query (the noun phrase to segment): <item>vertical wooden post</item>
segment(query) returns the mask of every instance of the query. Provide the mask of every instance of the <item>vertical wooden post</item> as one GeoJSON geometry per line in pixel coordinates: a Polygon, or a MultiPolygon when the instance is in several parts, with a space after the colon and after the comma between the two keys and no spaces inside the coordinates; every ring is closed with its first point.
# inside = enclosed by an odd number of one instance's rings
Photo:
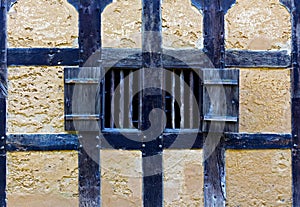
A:
{"type": "MultiPolygon", "coordinates": [[[[221,139],[219,144],[218,144],[215,149],[211,154],[210,150],[204,147],[203,152],[205,160],[204,161],[204,205],[207,207],[225,207],[225,203],[226,199],[225,195],[225,186],[221,187],[224,185],[225,175],[225,153],[223,140],[221,139]]],[[[224,12],[219,4],[219,0],[214,0],[208,1],[206,0],[204,4],[203,16],[204,44],[204,51],[208,57],[211,61],[215,68],[224,68],[225,64],[224,59],[224,12]]],[[[206,141],[207,136],[205,136],[203,141],[206,141]]],[[[221,136],[217,132],[215,136],[221,136]]]]}
{"type": "Polygon", "coordinates": [[[292,160],[292,168],[293,190],[293,206],[296,207],[300,206],[300,138],[299,140],[300,134],[300,66],[299,68],[300,62],[300,2],[297,0],[292,0],[291,8],[292,20],[292,65],[293,69],[292,76],[292,133],[293,137],[292,160]]]}
{"type": "MultiPolygon", "coordinates": [[[[97,207],[101,205],[101,184],[100,161],[100,151],[97,145],[100,142],[97,138],[97,133],[93,132],[81,132],[80,130],[79,134],[82,138],[81,145],[82,145],[79,149],[78,156],[79,178],[79,207],[97,207]]],[[[87,67],[95,66],[94,63],[89,64],[87,61],[90,56],[94,54],[97,50],[101,49],[101,7],[100,0],[80,0],[79,11],[79,47],[80,67],[84,66],[87,67]]],[[[100,59],[101,50],[99,57],[100,59]]]]}
{"type": "MultiPolygon", "coordinates": [[[[225,66],[225,55],[224,38],[225,34],[224,23],[224,16],[227,11],[236,0],[192,0],[192,3],[200,10],[202,10],[203,16],[203,26],[204,46],[203,50],[216,69],[223,69],[225,66]]],[[[225,207],[226,197],[225,174],[225,156],[224,141],[222,137],[213,152],[212,149],[207,149],[204,144],[203,152],[205,160],[204,161],[204,206],[209,207],[225,207]]],[[[205,133],[204,138],[204,143],[209,143],[213,140],[207,140],[208,137],[205,133]]],[[[221,133],[215,133],[215,136],[221,136],[221,133]]],[[[212,139],[212,135],[208,138],[212,139]]],[[[219,140],[219,137],[215,138],[219,140]]]]}
{"type": "Polygon", "coordinates": [[[7,88],[7,32],[6,34],[7,24],[6,18],[7,14],[7,0],[1,0],[0,29],[0,207],[6,207],[6,151],[5,147],[6,143],[6,124],[7,112],[6,108],[7,88]]]}
{"type": "MultiPolygon", "coordinates": [[[[163,129],[161,125],[162,121],[160,117],[156,115],[154,116],[154,120],[149,121],[149,115],[153,108],[163,109],[163,93],[161,89],[163,83],[162,58],[162,38],[161,29],[162,25],[161,14],[161,0],[143,0],[142,3],[142,61],[142,68],[144,69],[141,73],[141,88],[147,87],[148,83],[155,83],[156,88],[147,88],[142,91],[142,111],[141,130],[147,130],[151,126],[152,129],[156,128],[156,131],[163,129]]],[[[142,146],[142,158],[143,180],[143,205],[146,207],[163,207],[163,178],[162,155],[162,143],[161,139],[150,132],[150,133],[145,134],[142,146]]]]}

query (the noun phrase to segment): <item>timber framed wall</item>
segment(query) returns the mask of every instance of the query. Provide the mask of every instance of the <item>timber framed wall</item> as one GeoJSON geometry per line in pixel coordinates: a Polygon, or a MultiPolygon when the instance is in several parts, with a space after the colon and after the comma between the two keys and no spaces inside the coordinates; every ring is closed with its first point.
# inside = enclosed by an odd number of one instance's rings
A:
{"type": "MultiPolygon", "coordinates": [[[[291,10],[292,20],[292,51],[291,55],[281,52],[229,51],[225,51],[224,44],[224,16],[226,12],[235,1],[223,1],[221,6],[216,1],[193,2],[199,10],[203,10],[204,18],[204,51],[190,50],[185,50],[184,53],[196,55],[205,52],[216,68],[236,67],[248,67],[253,65],[267,67],[293,67],[292,83],[292,134],[258,134],[224,133],[224,139],[215,152],[204,163],[204,187],[205,206],[225,206],[225,185],[221,188],[224,183],[225,177],[224,149],[292,149],[293,167],[293,206],[299,206],[299,168],[298,129],[299,125],[297,120],[299,116],[298,104],[299,72],[299,38],[298,34],[300,7],[296,1],[286,1],[282,2],[291,10]],[[211,21],[220,27],[215,28],[210,26],[211,21]],[[214,172],[218,172],[216,176],[212,176],[214,172]]],[[[1,22],[2,26],[1,41],[1,128],[2,151],[1,162],[1,203],[2,207],[6,205],[5,195],[6,177],[6,151],[55,150],[79,150],[79,190],[80,206],[99,206],[101,201],[100,192],[100,176],[99,165],[89,158],[79,144],[77,135],[61,134],[11,134],[6,137],[6,125],[7,65],[52,65],[80,66],[95,51],[101,48],[100,19],[100,14],[109,2],[103,4],[92,1],[70,2],[79,10],[79,22],[92,24],[79,24],[79,49],[65,48],[34,48],[28,49],[6,48],[6,13],[11,3],[1,0],[1,22]],[[90,183],[96,184],[92,187],[90,183]]],[[[150,179],[144,177],[144,206],[163,206],[162,176],[161,174],[150,179]]],[[[146,31],[160,31],[160,25],[161,21],[159,9],[154,11],[147,11],[147,6],[152,5],[160,8],[160,1],[144,1],[143,23],[146,31]],[[146,22],[148,17],[154,18],[158,23],[158,28],[148,28],[150,24],[146,22]]],[[[130,59],[124,64],[120,63],[117,67],[121,68],[147,66],[149,59],[143,55],[158,48],[143,48],[143,53],[139,49],[135,53],[140,55],[134,59],[130,59]]],[[[121,52],[127,52],[119,49],[110,49],[102,48],[103,63],[110,62],[109,58],[121,52]]],[[[157,65],[164,64],[164,67],[174,68],[183,66],[174,62],[169,63],[160,57],[154,57],[153,62],[157,65]]],[[[122,148],[140,150],[146,153],[141,145],[131,145],[127,143],[116,143],[116,148],[122,148]]],[[[192,148],[197,149],[202,148],[205,135],[199,134],[198,138],[192,148]]],[[[172,137],[164,133],[161,145],[167,147],[172,137]]],[[[95,139],[94,146],[98,143],[96,134],[84,133],[80,135],[95,139]]],[[[144,168],[147,169],[147,163],[143,163],[144,168]]],[[[146,37],[143,42],[150,41],[146,37]]],[[[157,149],[156,153],[160,153],[161,149],[157,149]]],[[[158,36],[148,38],[162,38],[158,36]]],[[[161,48],[161,44],[154,47],[161,48]]],[[[118,137],[114,133],[113,137],[118,137]]]]}

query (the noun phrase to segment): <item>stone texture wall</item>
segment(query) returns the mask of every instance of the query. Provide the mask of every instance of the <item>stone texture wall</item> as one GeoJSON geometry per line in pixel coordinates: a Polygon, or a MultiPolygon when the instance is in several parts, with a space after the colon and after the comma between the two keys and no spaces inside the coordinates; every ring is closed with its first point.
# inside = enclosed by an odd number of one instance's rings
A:
{"type": "MultiPolygon", "coordinates": [[[[77,175],[78,177],[77,153],[73,151],[64,152],[44,152],[8,153],[8,205],[12,207],[19,206],[78,206],[77,175]]],[[[63,133],[63,69],[59,67],[9,67],[8,133],[63,133]]],[[[245,151],[232,151],[226,151],[227,194],[228,206],[291,206],[291,163],[289,150],[245,151]]],[[[249,68],[241,70],[240,103],[240,132],[270,132],[287,133],[291,131],[290,104],[290,71],[286,69],[249,68]]],[[[10,47],[77,47],[78,16],[74,8],[64,0],[19,0],[9,12],[8,37],[10,47]]],[[[236,4],[226,16],[226,48],[266,50],[266,49],[290,49],[290,18],[288,12],[280,5],[279,0],[237,0],[236,4]]],[[[103,150],[101,153],[103,206],[141,206],[142,191],[141,172],[141,152],[130,152],[103,150]]],[[[164,154],[165,179],[164,188],[165,206],[203,206],[202,150],[184,151],[166,150],[164,154]]],[[[163,0],[163,34],[164,48],[202,48],[202,15],[186,0],[163,0]]],[[[141,2],[136,0],[117,0],[106,8],[102,16],[102,42],[104,47],[120,47],[141,48],[141,2]]]]}

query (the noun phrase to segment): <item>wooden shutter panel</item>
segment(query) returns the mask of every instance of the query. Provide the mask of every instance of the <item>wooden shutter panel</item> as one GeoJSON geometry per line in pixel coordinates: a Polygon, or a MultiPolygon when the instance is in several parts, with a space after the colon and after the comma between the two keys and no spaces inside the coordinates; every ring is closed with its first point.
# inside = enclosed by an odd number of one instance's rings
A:
{"type": "Polygon", "coordinates": [[[238,132],[238,124],[239,102],[239,70],[235,69],[204,69],[203,72],[203,115],[203,132],[238,132]]]}
{"type": "Polygon", "coordinates": [[[94,67],[86,67],[82,68],[65,68],[64,71],[65,100],[65,130],[70,131],[99,131],[99,126],[98,126],[100,115],[100,106],[98,100],[97,102],[99,90],[100,68],[94,67]]]}

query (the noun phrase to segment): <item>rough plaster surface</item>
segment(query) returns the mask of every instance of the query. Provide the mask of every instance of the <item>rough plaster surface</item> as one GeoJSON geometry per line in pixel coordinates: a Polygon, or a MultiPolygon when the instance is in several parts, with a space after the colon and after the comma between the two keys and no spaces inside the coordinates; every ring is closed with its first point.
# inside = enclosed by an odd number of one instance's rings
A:
{"type": "Polygon", "coordinates": [[[69,47],[77,45],[77,34],[78,16],[74,7],[69,4],[64,0],[41,0],[37,1],[33,0],[18,0],[18,2],[13,6],[9,12],[8,25],[8,41],[10,47],[32,47],[36,46],[41,47],[69,47]]]}
{"type": "Polygon", "coordinates": [[[227,196],[227,201],[228,207],[263,207],[270,206],[283,207],[291,206],[292,195],[291,192],[291,154],[290,150],[248,150],[242,151],[230,150],[226,152],[226,168],[227,196]]]}
{"type": "Polygon", "coordinates": [[[8,69],[9,77],[8,116],[8,133],[55,133],[62,132],[64,128],[63,126],[64,116],[64,107],[63,100],[64,102],[63,81],[63,68],[57,67],[13,67],[8,69]]]}
{"type": "Polygon", "coordinates": [[[240,74],[240,132],[267,132],[290,133],[291,129],[290,87],[290,70],[286,69],[241,69],[240,74]]]}
{"type": "Polygon", "coordinates": [[[232,48],[256,50],[285,49],[290,50],[291,30],[291,25],[289,12],[279,2],[279,0],[237,0],[235,5],[229,10],[226,16],[226,47],[231,49],[232,48]]]}
{"type": "MultiPolygon", "coordinates": [[[[77,152],[33,152],[29,153],[8,153],[8,206],[74,206],[78,205],[77,190],[77,152]]],[[[63,133],[63,76],[61,67],[14,67],[9,69],[8,129],[10,133],[63,133]]],[[[290,204],[291,193],[290,189],[291,183],[289,151],[266,151],[228,151],[227,156],[228,206],[286,206],[290,204]],[[247,194],[255,198],[249,201],[247,194]]],[[[66,0],[20,0],[9,13],[8,30],[9,47],[72,47],[77,45],[77,14],[73,7],[66,3],[66,0]]],[[[289,70],[246,69],[241,71],[240,130],[250,132],[290,132],[289,70]]],[[[237,0],[237,4],[231,9],[226,17],[227,27],[227,47],[243,49],[289,49],[290,29],[290,21],[287,11],[280,5],[278,0],[256,1],[237,0]]],[[[141,206],[141,167],[140,152],[109,151],[101,151],[103,206],[141,206]]],[[[203,183],[202,155],[201,151],[165,151],[164,156],[164,188],[165,206],[203,206],[202,187],[203,183]]],[[[176,48],[187,47],[202,48],[202,15],[186,1],[165,0],[163,4],[163,33],[164,47],[176,48]]],[[[102,16],[103,47],[140,47],[141,9],[140,1],[135,0],[127,1],[116,1],[107,7],[102,16]]]]}
{"type": "MultiPolygon", "coordinates": [[[[193,47],[202,48],[202,16],[196,8],[192,6],[189,0],[180,1],[178,0],[164,0],[162,6],[162,15],[163,47],[168,48],[182,48],[193,47]]],[[[140,0],[122,1],[118,0],[107,6],[102,15],[102,41],[103,47],[137,48],[141,48],[141,28],[142,24],[141,19],[141,15],[142,9],[140,0]]]]}
{"type": "Polygon", "coordinates": [[[203,198],[203,177],[202,154],[202,150],[165,150],[163,154],[164,176],[164,207],[185,206],[203,206],[204,203],[203,198]]]}
{"type": "Polygon", "coordinates": [[[78,192],[77,181],[78,177],[77,158],[77,152],[66,152],[62,151],[60,152],[22,152],[8,153],[8,206],[15,207],[20,206],[24,207],[39,206],[67,206],[71,207],[78,204],[78,192]]]}
{"type": "Polygon", "coordinates": [[[101,165],[102,187],[102,201],[103,207],[122,206],[131,207],[142,206],[142,159],[140,151],[128,151],[106,150],[101,150],[101,165]]]}

